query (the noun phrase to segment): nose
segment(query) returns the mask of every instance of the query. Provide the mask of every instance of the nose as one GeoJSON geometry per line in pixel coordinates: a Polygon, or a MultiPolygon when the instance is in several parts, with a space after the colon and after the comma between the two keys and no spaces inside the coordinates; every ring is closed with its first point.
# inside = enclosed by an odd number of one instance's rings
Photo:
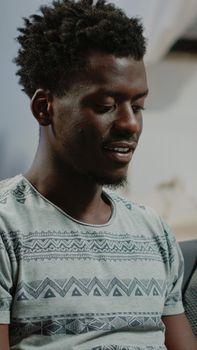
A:
{"type": "Polygon", "coordinates": [[[134,112],[130,103],[129,104],[125,104],[121,106],[117,109],[116,119],[114,121],[113,125],[113,129],[122,134],[127,133],[125,134],[131,135],[135,134],[137,135],[141,133],[142,125],[142,118],[141,113],[134,113],[134,112]]]}

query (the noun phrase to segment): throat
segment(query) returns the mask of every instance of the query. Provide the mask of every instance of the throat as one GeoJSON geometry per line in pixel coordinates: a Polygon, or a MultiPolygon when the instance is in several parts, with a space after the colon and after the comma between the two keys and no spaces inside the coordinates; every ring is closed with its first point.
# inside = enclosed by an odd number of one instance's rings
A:
{"type": "Polygon", "coordinates": [[[41,195],[70,217],[81,222],[94,225],[102,225],[108,222],[111,216],[112,210],[112,204],[102,190],[102,185],[95,182],[95,180],[86,176],[78,175],[76,177],[76,172],[65,171],[61,177],[61,173],[51,171],[46,174],[41,173],[35,166],[24,175],[27,179],[41,195]]]}
{"type": "Polygon", "coordinates": [[[76,206],[65,206],[59,205],[64,212],[74,219],[79,221],[85,224],[94,225],[103,225],[107,223],[110,219],[112,214],[112,206],[110,202],[106,197],[102,195],[103,198],[97,203],[90,203],[85,206],[80,203],[77,207],[76,206]]]}

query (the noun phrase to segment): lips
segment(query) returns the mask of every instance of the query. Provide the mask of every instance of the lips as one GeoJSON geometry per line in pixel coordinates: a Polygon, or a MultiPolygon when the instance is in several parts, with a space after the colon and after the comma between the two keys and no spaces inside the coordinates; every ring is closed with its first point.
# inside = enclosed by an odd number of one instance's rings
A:
{"type": "Polygon", "coordinates": [[[119,163],[127,163],[131,160],[132,156],[133,153],[137,145],[137,143],[135,142],[117,141],[119,142],[111,142],[104,145],[103,148],[104,153],[107,157],[108,158],[119,163]]]}
{"type": "Polygon", "coordinates": [[[129,147],[106,147],[108,146],[104,147],[105,150],[114,152],[123,153],[124,153],[124,154],[129,152],[130,148],[129,150],[129,147]]]}

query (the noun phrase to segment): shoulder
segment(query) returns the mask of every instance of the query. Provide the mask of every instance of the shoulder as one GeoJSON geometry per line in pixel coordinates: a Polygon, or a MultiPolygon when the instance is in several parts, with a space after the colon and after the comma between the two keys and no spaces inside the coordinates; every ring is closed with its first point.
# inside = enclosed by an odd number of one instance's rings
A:
{"type": "Polygon", "coordinates": [[[21,181],[22,177],[21,175],[17,175],[17,176],[10,178],[5,179],[0,181],[0,203],[6,202],[6,198],[8,197],[21,181]]]}
{"type": "Polygon", "coordinates": [[[14,177],[0,181],[0,232],[7,232],[16,231],[17,224],[22,221],[21,218],[26,216],[27,205],[26,205],[26,200],[32,192],[31,188],[22,175],[18,175],[14,177]]]}
{"type": "Polygon", "coordinates": [[[4,249],[9,253],[10,259],[15,259],[15,255],[14,250],[18,251],[20,244],[21,236],[22,229],[28,225],[29,213],[30,213],[29,208],[32,204],[26,205],[27,200],[34,191],[22,175],[17,175],[17,176],[7,179],[0,181],[0,248],[1,254],[4,249]]]}
{"type": "Polygon", "coordinates": [[[114,192],[110,191],[106,191],[107,194],[111,200],[115,205],[117,210],[123,213],[127,213],[129,215],[133,218],[138,218],[142,220],[150,220],[158,224],[158,225],[162,225],[162,222],[160,217],[156,211],[153,208],[141,203],[138,203],[134,202],[127,198],[114,192]]]}
{"type": "Polygon", "coordinates": [[[0,181],[0,208],[1,208],[14,202],[19,203],[23,203],[25,200],[26,196],[28,193],[33,191],[26,181],[25,180],[22,175],[17,175],[17,176],[0,181]]]}
{"type": "Polygon", "coordinates": [[[18,175],[12,178],[5,179],[1,181],[0,182],[0,206],[5,205],[6,205],[9,197],[12,192],[13,188],[17,185],[16,184],[19,180],[20,175],[18,175]]]}
{"type": "Polygon", "coordinates": [[[123,196],[111,191],[107,191],[107,194],[113,203],[115,207],[116,215],[117,220],[125,221],[129,226],[130,228],[134,227],[134,232],[139,232],[143,235],[156,239],[158,238],[163,240],[164,244],[170,246],[175,243],[176,239],[175,236],[168,225],[158,213],[155,209],[149,206],[139,203],[134,202],[123,196]]]}

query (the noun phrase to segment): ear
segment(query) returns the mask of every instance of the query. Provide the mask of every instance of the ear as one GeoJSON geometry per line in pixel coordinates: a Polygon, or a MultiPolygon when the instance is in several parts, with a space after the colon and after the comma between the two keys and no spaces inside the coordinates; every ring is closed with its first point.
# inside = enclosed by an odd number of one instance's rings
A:
{"type": "Polygon", "coordinates": [[[40,125],[43,126],[47,126],[51,124],[52,117],[53,113],[53,107],[52,103],[53,101],[53,97],[51,93],[50,92],[43,89],[38,89],[33,96],[31,102],[31,109],[34,116],[37,120],[40,125]]]}

